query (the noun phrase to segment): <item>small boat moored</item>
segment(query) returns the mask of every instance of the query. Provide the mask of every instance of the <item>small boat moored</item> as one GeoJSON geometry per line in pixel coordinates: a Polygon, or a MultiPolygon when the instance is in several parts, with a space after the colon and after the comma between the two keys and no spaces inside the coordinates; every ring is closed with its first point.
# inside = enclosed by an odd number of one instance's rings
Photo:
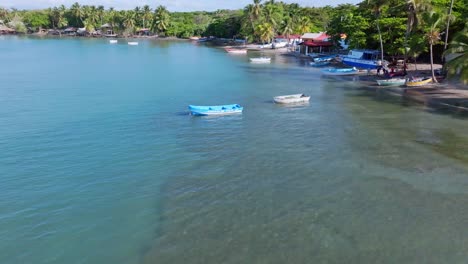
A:
{"type": "Polygon", "coordinates": [[[428,84],[432,82],[432,78],[431,77],[427,77],[425,78],[421,78],[410,80],[407,81],[406,84],[407,87],[420,87],[428,84]]]}
{"type": "Polygon", "coordinates": [[[317,63],[318,62],[329,62],[333,60],[334,60],[335,56],[320,56],[322,57],[317,57],[312,60],[317,63]]]}
{"type": "Polygon", "coordinates": [[[390,79],[378,80],[376,81],[379,86],[401,86],[405,84],[406,83],[406,79],[402,79],[392,78],[394,79],[390,79]]]}
{"type": "Polygon", "coordinates": [[[309,65],[313,67],[322,67],[330,65],[331,62],[329,61],[320,61],[316,62],[310,62],[309,65]]]}
{"type": "Polygon", "coordinates": [[[280,104],[290,104],[301,103],[305,103],[309,102],[310,98],[311,97],[304,94],[290,94],[292,95],[277,96],[273,98],[274,102],[280,104]]]}
{"type": "Polygon", "coordinates": [[[248,59],[251,61],[249,62],[256,63],[269,63],[271,62],[271,58],[267,57],[260,57],[256,58],[252,58],[248,59]]]}
{"type": "Polygon", "coordinates": [[[111,44],[115,44],[118,43],[118,40],[114,40],[113,39],[109,40],[110,45],[111,44]]]}
{"type": "Polygon", "coordinates": [[[322,70],[322,73],[325,75],[353,75],[358,73],[358,70],[354,67],[352,68],[330,68],[322,70]]]}
{"type": "Polygon", "coordinates": [[[138,42],[128,42],[128,46],[129,45],[135,46],[138,45],[138,42]]]}
{"type": "Polygon", "coordinates": [[[189,109],[192,115],[206,116],[213,115],[220,115],[237,114],[242,113],[243,109],[243,107],[238,104],[230,104],[228,105],[204,106],[189,105],[189,109]]]}
{"type": "Polygon", "coordinates": [[[229,48],[224,49],[226,50],[226,52],[233,54],[245,54],[247,53],[247,49],[230,48],[229,48]]]}

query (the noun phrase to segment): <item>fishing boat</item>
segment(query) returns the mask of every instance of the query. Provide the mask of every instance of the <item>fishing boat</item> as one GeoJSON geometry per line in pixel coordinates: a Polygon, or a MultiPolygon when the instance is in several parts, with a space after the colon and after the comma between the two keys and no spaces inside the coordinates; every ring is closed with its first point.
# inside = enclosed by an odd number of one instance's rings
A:
{"type": "Polygon", "coordinates": [[[352,68],[330,68],[322,70],[322,74],[327,75],[353,75],[358,73],[358,70],[354,67],[352,68]]]}
{"type": "Polygon", "coordinates": [[[252,58],[248,59],[251,61],[249,62],[256,63],[269,63],[271,62],[271,58],[267,57],[260,57],[256,58],[252,58]]]}
{"type": "Polygon", "coordinates": [[[392,78],[394,79],[391,79],[377,80],[378,85],[381,86],[400,86],[405,84],[406,83],[406,79],[392,78]]]}
{"type": "Polygon", "coordinates": [[[238,104],[231,104],[227,105],[207,106],[203,106],[189,105],[189,109],[192,115],[206,116],[215,115],[222,115],[235,114],[242,113],[243,109],[243,107],[238,104]]]}
{"type": "Polygon", "coordinates": [[[312,60],[315,62],[328,62],[332,61],[335,57],[336,56],[324,56],[320,57],[317,57],[312,60]]]}
{"type": "Polygon", "coordinates": [[[138,45],[138,42],[128,42],[128,46],[129,45],[135,46],[138,45]]]}
{"type": "Polygon", "coordinates": [[[309,102],[310,98],[311,97],[304,94],[290,94],[292,95],[277,96],[273,98],[274,102],[280,104],[290,104],[305,103],[309,102]]]}
{"type": "Polygon", "coordinates": [[[421,78],[410,80],[407,81],[406,84],[407,87],[420,87],[428,84],[432,82],[432,78],[431,77],[427,77],[425,78],[421,78]]]}
{"type": "Polygon", "coordinates": [[[381,66],[386,64],[379,59],[380,52],[376,50],[350,50],[348,54],[349,55],[344,55],[342,58],[342,62],[347,65],[359,68],[366,69],[376,69],[381,66]]]}
{"type": "Polygon", "coordinates": [[[113,39],[109,40],[110,45],[111,44],[114,44],[118,43],[118,40],[111,40],[113,39]]]}
{"type": "Polygon", "coordinates": [[[310,62],[310,64],[309,62],[310,66],[317,67],[321,67],[330,65],[332,63],[329,61],[321,61],[317,62],[310,62]]]}
{"type": "Polygon", "coordinates": [[[226,50],[226,52],[233,54],[246,54],[247,52],[247,50],[245,49],[229,48],[224,49],[226,50]]]}

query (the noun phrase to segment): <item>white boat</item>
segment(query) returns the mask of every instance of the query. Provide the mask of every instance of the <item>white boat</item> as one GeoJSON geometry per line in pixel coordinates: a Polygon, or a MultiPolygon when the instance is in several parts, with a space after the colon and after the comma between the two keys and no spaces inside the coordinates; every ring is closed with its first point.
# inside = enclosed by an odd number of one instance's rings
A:
{"type": "Polygon", "coordinates": [[[260,57],[256,58],[250,58],[250,61],[253,63],[269,63],[271,62],[271,58],[267,57],[260,57]]]}
{"type": "Polygon", "coordinates": [[[226,52],[233,54],[246,54],[247,52],[247,50],[245,49],[229,48],[224,49],[226,50],[226,52]]]}
{"type": "Polygon", "coordinates": [[[378,85],[381,86],[400,86],[405,84],[406,83],[406,79],[401,79],[393,78],[395,79],[391,79],[377,80],[378,85]]]}
{"type": "Polygon", "coordinates": [[[109,40],[110,45],[111,44],[115,44],[118,43],[118,40],[109,40]]]}
{"type": "Polygon", "coordinates": [[[352,67],[354,68],[330,68],[322,70],[322,74],[327,75],[354,75],[358,73],[359,72],[356,68],[352,67]]]}
{"type": "Polygon", "coordinates": [[[138,45],[138,42],[128,42],[128,46],[129,45],[135,46],[138,45]]]}
{"type": "Polygon", "coordinates": [[[288,104],[301,103],[305,103],[309,102],[310,98],[311,97],[304,94],[290,94],[292,95],[277,96],[273,98],[274,102],[280,104],[288,104]]]}

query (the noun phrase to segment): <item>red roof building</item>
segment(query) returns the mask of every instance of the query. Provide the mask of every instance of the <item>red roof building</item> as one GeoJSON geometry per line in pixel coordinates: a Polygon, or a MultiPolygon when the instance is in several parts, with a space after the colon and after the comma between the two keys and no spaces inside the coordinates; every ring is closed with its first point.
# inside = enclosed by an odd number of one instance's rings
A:
{"type": "Polygon", "coordinates": [[[304,40],[301,44],[300,53],[307,55],[311,53],[319,53],[328,52],[330,51],[332,46],[333,46],[333,43],[329,41],[330,37],[329,35],[328,35],[324,32],[320,32],[318,33],[305,33],[301,38],[304,40]]]}

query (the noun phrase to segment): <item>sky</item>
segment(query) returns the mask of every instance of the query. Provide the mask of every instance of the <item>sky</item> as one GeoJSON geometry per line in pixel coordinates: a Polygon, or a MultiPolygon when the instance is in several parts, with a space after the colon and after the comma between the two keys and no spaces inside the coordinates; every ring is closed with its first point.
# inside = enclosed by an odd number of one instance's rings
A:
{"type": "MultiPolygon", "coordinates": [[[[170,12],[185,11],[213,11],[219,9],[240,9],[253,2],[252,0],[0,0],[0,7],[23,9],[40,9],[62,5],[62,4],[69,8],[74,2],[78,2],[82,5],[102,5],[106,8],[113,7],[117,9],[132,9],[137,6],[148,5],[153,8],[160,5],[165,6],[170,12]]],[[[363,1],[361,0],[283,0],[283,2],[290,3],[298,3],[300,6],[319,7],[327,5],[335,6],[339,4],[346,3],[356,4],[363,1]]]]}

